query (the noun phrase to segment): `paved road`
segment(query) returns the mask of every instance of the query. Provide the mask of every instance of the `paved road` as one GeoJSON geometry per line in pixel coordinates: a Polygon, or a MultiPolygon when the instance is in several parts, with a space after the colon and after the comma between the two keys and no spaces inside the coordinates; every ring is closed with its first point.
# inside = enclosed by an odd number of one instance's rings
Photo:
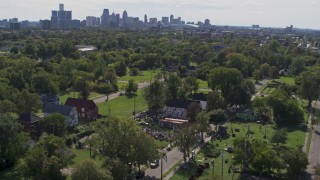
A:
{"type": "MultiPolygon", "coordinates": [[[[179,161],[183,159],[183,154],[179,151],[177,147],[176,147],[170,151],[166,154],[167,156],[167,162],[164,158],[163,163],[163,174],[167,171],[179,161]]],[[[145,177],[142,179],[147,180],[159,179],[161,175],[161,166],[160,164],[158,168],[152,169],[150,168],[145,171],[145,177]]]]}
{"type": "MultiPolygon", "coordinates": [[[[93,99],[93,101],[97,104],[105,102],[107,100],[107,96],[105,96],[107,95],[103,96],[93,99]]],[[[121,92],[115,92],[117,93],[113,93],[109,95],[109,100],[115,99],[116,98],[120,96],[121,92]]],[[[138,89],[141,89],[146,87],[150,85],[150,83],[149,82],[145,82],[143,83],[139,83],[138,85],[138,89]]],[[[125,82],[127,81],[123,81],[121,82],[125,82]]]]}
{"type": "MultiPolygon", "coordinates": [[[[311,141],[309,150],[309,154],[308,158],[309,162],[309,167],[308,165],[307,171],[309,174],[313,174],[314,171],[313,166],[317,164],[320,164],[320,125],[313,125],[313,129],[311,133],[312,133],[311,141]]],[[[317,101],[313,104],[315,109],[320,109],[320,101],[317,101]]],[[[314,177],[313,178],[314,180],[314,177]]]]}
{"type": "MultiPolygon", "coordinates": [[[[167,158],[166,157],[167,161],[164,159],[163,160],[163,175],[166,172],[177,163],[182,160],[183,160],[183,153],[180,152],[176,146],[175,148],[170,151],[166,154],[167,158]]],[[[152,169],[150,168],[145,171],[145,177],[142,179],[145,180],[151,180],[160,179],[161,175],[161,166],[160,164],[158,168],[152,169]]],[[[167,179],[171,177],[174,173],[175,172],[171,172],[165,179],[167,179]]],[[[207,142],[211,140],[211,137],[209,137],[205,139],[205,142],[207,142]]],[[[195,153],[198,153],[200,149],[198,146],[195,150],[195,153]]]]}
{"type": "Polygon", "coordinates": [[[319,163],[320,163],[320,127],[319,125],[315,125],[313,126],[312,135],[311,142],[309,151],[309,155],[308,159],[309,161],[309,165],[307,171],[308,173],[313,174],[313,166],[314,166],[319,163]]]}

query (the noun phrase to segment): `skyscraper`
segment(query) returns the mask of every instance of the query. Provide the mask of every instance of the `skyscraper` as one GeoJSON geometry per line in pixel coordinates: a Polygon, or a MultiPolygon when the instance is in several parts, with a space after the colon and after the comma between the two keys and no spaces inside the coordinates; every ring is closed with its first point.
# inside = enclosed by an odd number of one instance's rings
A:
{"type": "Polygon", "coordinates": [[[55,11],[55,10],[52,11],[51,22],[51,27],[54,28],[64,29],[70,27],[71,22],[72,18],[72,11],[65,11],[64,8],[64,4],[59,4],[59,11],[55,11]]]}
{"type": "Polygon", "coordinates": [[[174,18],[174,16],[172,14],[170,17],[170,24],[173,24],[174,18]]]}
{"type": "Polygon", "coordinates": [[[106,27],[109,26],[109,10],[108,9],[104,9],[103,12],[102,16],[101,17],[101,25],[106,27]]]}
{"type": "Polygon", "coordinates": [[[147,15],[145,13],[144,19],[144,23],[148,23],[147,15]]]}
{"type": "Polygon", "coordinates": [[[59,11],[64,11],[64,4],[59,4],[59,11]]]}
{"type": "Polygon", "coordinates": [[[122,21],[125,22],[128,17],[128,14],[126,10],[124,10],[122,17],[122,21]]]}

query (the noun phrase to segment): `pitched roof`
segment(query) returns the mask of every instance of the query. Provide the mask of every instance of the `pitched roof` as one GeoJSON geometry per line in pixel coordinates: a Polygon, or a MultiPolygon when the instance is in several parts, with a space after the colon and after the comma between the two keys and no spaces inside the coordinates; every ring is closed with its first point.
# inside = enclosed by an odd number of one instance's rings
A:
{"type": "Polygon", "coordinates": [[[166,104],[166,106],[171,107],[182,108],[186,109],[192,102],[191,100],[181,99],[173,99],[169,100],[166,104]]]}
{"type": "Polygon", "coordinates": [[[30,112],[28,113],[24,113],[20,114],[19,119],[21,121],[32,123],[34,123],[40,120],[40,117],[35,115],[35,114],[30,112]]]}
{"type": "Polygon", "coordinates": [[[59,113],[65,116],[69,116],[74,107],[70,106],[62,105],[50,104],[46,104],[43,110],[45,114],[46,113],[59,113]]]}
{"type": "Polygon", "coordinates": [[[203,93],[194,93],[192,99],[195,100],[203,101],[207,101],[207,95],[203,93]]]}
{"type": "Polygon", "coordinates": [[[49,94],[42,94],[41,97],[42,101],[50,102],[59,101],[59,97],[55,94],[47,93],[49,94]]]}
{"type": "Polygon", "coordinates": [[[80,108],[93,109],[97,107],[93,100],[80,99],[72,98],[68,98],[65,104],[66,105],[75,107],[80,108]]]}

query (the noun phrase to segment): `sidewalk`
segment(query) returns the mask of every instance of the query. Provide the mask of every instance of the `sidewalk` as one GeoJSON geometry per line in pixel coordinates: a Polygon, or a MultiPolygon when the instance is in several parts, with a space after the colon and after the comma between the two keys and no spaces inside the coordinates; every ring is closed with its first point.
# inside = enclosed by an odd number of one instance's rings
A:
{"type": "MultiPolygon", "coordinates": [[[[163,174],[164,174],[171,168],[180,161],[183,160],[183,153],[180,152],[176,146],[175,148],[170,151],[166,154],[167,156],[167,161],[165,160],[163,160],[163,174]]],[[[161,166],[160,164],[158,168],[152,169],[150,168],[145,171],[145,177],[142,179],[147,180],[151,180],[160,179],[161,175],[161,166]]],[[[198,153],[203,145],[207,142],[211,140],[211,137],[209,137],[205,139],[205,143],[201,144],[200,146],[195,149],[195,153],[198,153]]],[[[178,168],[174,170],[165,177],[164,179],[168,179],[173,176],[176,171],[181,167],[179,165],[178,168]]]]}

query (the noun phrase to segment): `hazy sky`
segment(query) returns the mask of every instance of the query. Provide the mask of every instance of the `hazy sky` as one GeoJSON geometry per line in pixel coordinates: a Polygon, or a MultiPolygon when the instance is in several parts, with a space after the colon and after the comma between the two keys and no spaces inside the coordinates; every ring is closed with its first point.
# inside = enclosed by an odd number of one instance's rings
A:
{"type": "Polygon", "coordinates": [[[66,10],[72,10],[74,19],[85,19],[86,16],[101,16],[103,9],[108,8],[111,14],[113,12],[122,14],[123,10],[126,9],[129,16],[133,16],[143,18],[144,14],[148,14],[148,18],[155,17],[169,16],[173,13],[175,17],[181,16],[184,21],[202,21],[207,18],[210,19],[212,24],[219,25],[242,25],[249,26],[253,24],[260,24],[260,26],[283,27],[291,25],[295,27],[320,29],[320,0],[0,0],[0,19],[16,17],[20,20],[29,20],[50,19],[51,14],[51,10],[58,10],[58,3],[64,3],[66,10]]]}

